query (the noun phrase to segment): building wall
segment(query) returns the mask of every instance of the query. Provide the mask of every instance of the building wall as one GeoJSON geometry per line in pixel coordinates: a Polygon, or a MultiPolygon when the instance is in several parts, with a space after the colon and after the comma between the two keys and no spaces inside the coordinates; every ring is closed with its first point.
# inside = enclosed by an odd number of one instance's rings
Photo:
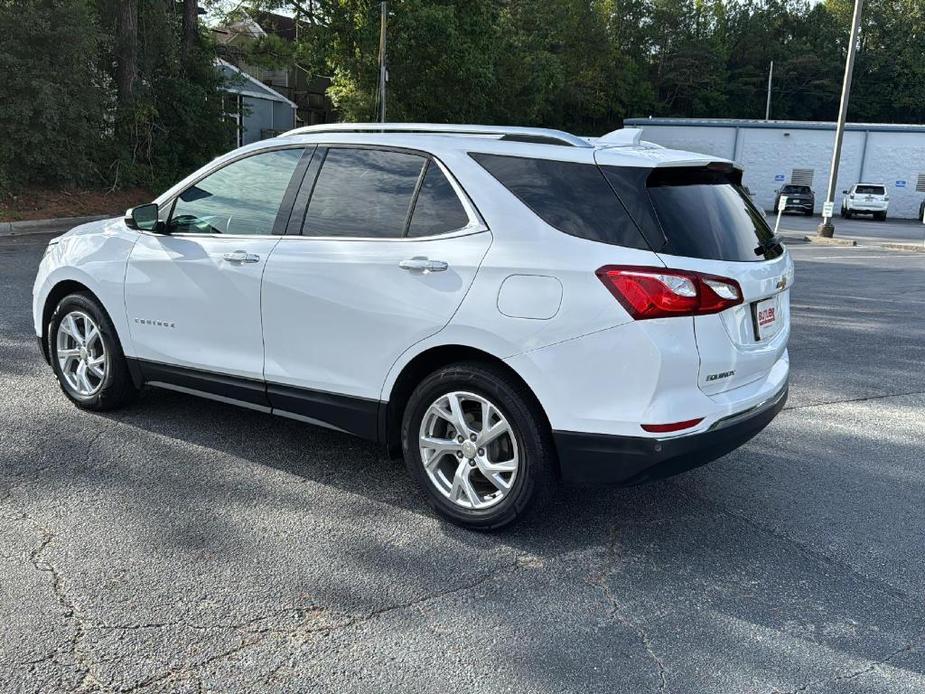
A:
{"type": "MultiPolygon", "coordinates": [[[[812,187],[816,195],[816,214],[821,213],[827,187],[835,130],[792,127],[772,128],[730,124],[716,127],[676,124],[667,125],[649,124],[641,119],[626,122],[626,127],[642,127],[642,139],[672,148],[697,152],[735,160],[744,167],[743,181],[752,191],[758,204],[768,210],[772,209],[776,191],[785,183],[790,182],[793,169],[812,169],[814,174],[812,187]]],[[[860,181],[885,184],[890,197],[890,217],[915,218],[925,193],[915,191],[919,174],[925,174],[925,132],[910,132],[847,130],[845,134],[835,200],[836,215],[840,208],[843,190],[860,181]]]]}
{"type": "Polygon", "coordinates": [[[244,115],[242,121],[242,144],[249,144],[264,139],[262,134],[264,130],[273,129],[273,101],[244,96],[244,115]]]}
{"type": "Polygon", "coordinates": [[[288,103],[253,97],[245,95],[243,99],[244,113],[242,121],[242,144],[247,144],[272,137],[295,127],[295,110],[288,103]]]}

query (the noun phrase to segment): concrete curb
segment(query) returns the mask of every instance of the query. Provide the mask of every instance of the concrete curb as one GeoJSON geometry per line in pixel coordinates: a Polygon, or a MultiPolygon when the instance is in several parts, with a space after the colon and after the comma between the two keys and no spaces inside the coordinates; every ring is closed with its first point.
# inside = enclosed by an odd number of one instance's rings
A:
{"type": "Polygon", "coordinates": [[[804,241],[814,245],[835,246],[858,246],[857,241],[850,239],[833,238],[814,236],[804,236],[804,241]]]}
{"type": "Polygon", "coordinates": [[[925,244],[899,243],[884,243],[879,245],[886,249],[897,250],[909,252],[925,253],[925,244]]]}
{"type": "Polygon", "coordinates": [[[0,237],[7,236],[15,236],[33,234],[62,233],[76,226],[90,222],[109,218],[116,215],[96,215],[94,216],[58,218],[54,219],[16,221],[17,222],[0,222],[0,237]]]}

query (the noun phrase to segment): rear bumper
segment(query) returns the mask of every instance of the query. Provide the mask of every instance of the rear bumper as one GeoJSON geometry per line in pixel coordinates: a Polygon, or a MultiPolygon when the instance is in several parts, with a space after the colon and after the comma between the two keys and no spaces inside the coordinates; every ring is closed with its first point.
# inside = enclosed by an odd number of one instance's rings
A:
{"type": "Polygon", "coordinates": [[[845,208],[851,212],[863,213],[884,212],[888,210],[888,203],[852,203],[845,208]]]}
{"type": "Polygon", "coordinates": [[[563,481],[574,484],[611,484],[632,485],[671,476],[708,463],[734,450],[752,438],[767,426],[784,406],[788,395],[787,383],[766,401],[744,411],[719,420],[707,431],[697,434],[664,439],[594,434],[564,431],[553,431],[563,481]]]}

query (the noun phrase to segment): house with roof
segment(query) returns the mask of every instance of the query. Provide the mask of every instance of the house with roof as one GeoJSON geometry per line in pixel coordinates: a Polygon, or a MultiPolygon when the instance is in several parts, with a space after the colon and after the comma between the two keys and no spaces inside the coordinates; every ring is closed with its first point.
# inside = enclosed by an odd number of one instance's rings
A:
{"type": "MultiPolygon", "coordinates": [[[[321,124],[336,120],[336,115],[332,104],[326,93],[331,80],[327,77],[314,75],[295,60],[289,64],[271,68],[248,64],[246,54],[249,45],[269,35],[273,35],[287,42],[297,41],[301,32],[306,30],[307,24],[297,18],[265,11],[248,10],[239,12],[236,19],[212,29],[221,56],[226,66],[237,70],[278,94],[295,106],[295,122],[292,126],[321,124]]],[[[250,134],[245,137],[245,141],[255,136],[252,128],[250,134]]],[[[289,129],[277,127],[278,132],[289,129]]]]}

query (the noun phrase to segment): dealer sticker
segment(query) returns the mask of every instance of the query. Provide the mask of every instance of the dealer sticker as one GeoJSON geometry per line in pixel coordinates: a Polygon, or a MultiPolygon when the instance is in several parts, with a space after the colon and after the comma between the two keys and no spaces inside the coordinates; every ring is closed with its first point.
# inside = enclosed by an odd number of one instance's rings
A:
{"type": "Polygon", "coordinates": [[[780,326],[780,311],[778,297],[775,296],[761,301],[755,302],[753,306],[756,337],[758,341],[766,340],[776,334],[780,326]]]}

